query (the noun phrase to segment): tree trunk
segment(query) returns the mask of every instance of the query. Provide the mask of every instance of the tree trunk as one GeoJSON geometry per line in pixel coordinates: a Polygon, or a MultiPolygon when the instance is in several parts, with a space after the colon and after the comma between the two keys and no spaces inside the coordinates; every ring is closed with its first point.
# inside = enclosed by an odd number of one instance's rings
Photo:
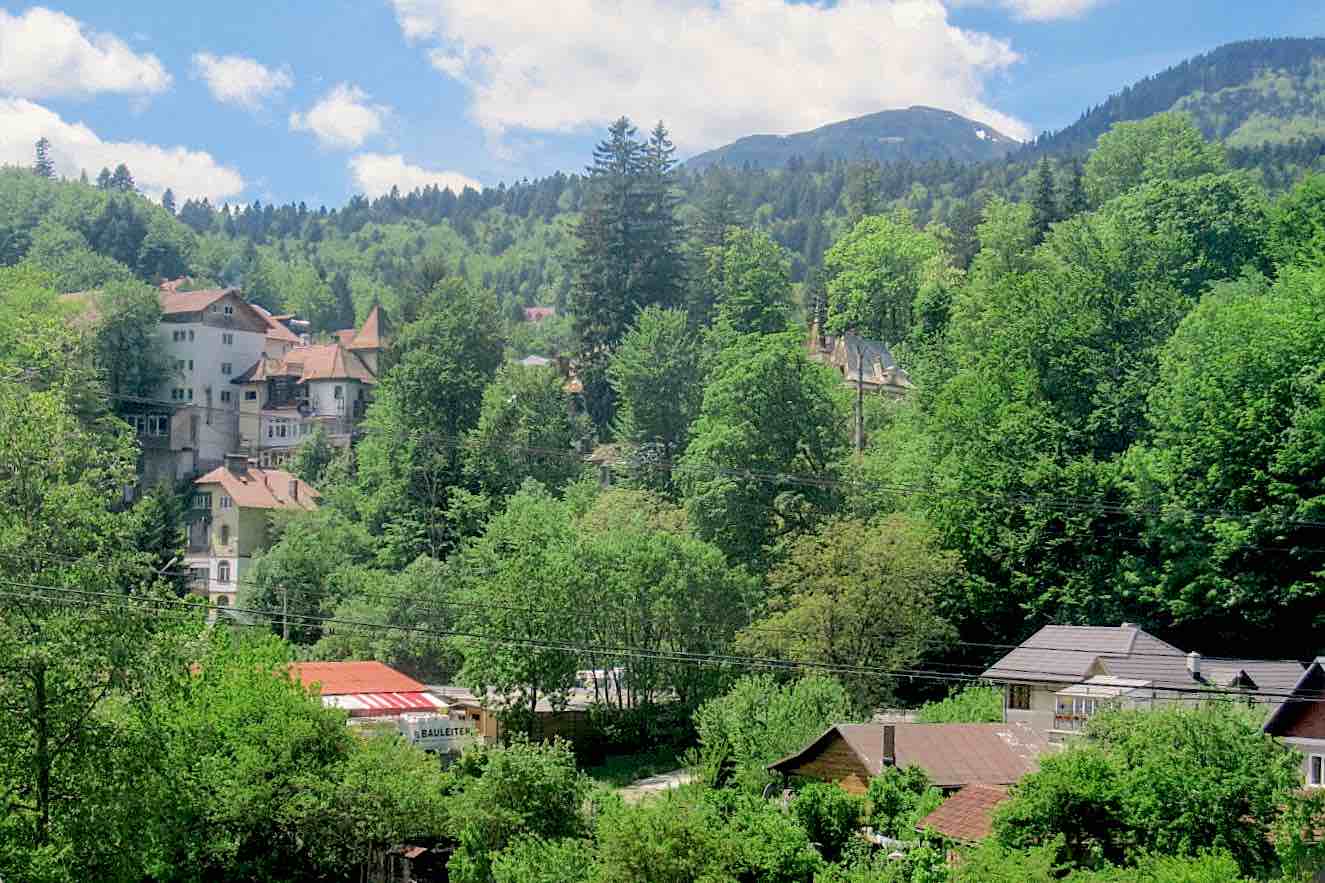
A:
{"type": "Polygon", "coordinates": [[[33,710],[35,729],[35,763],[38,815],[36,835],[36,846],[44,846],[49,842],[51,761],[49,725],[49,716],[45,662],[36,662],[33,671],[33,710]]]}

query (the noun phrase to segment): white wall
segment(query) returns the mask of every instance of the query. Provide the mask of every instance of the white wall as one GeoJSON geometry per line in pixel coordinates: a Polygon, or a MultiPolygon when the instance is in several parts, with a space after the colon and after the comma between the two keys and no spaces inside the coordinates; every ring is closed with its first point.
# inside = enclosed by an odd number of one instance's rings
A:
{"type": "MultiPolygon", "coordinates": [[[[156,395],[157,399],[184,407],[192,405],[200,416],[197,444],[198,458],[202,465],[213,464],[237,448],[238,441],[237,416],[243,389],[230,381],[254,365],[263,354],[266,344],[266,334],[231,328],[218,327],[201,323],[162,323],[158,324],[158,332],[172,369],[156,395]],[[172,399],[172,389],[192,390],[192,399],[172,399]],[[185,339],[179,342],[173,338],[177,332],[183,332],[185,339]],[[231,373],[224,374],[222,369],[228,363],[231,373]],[[225,343],[226,335],[232,336],[233,343],[225,343]],[[184,362],[181,370],[174,367],[176,362],[184,362]],[[230,401],[223,401],[222,393],[228,393],[230,401]]],[[[174,436],[174,446],[192,445],[190,431],[174,436]]]]}
{"type": "Polygon", "coordinates": [[[1053,729],[1056,709],[1056,692],[1069,686],[1069,684],[1057,684],[1053,685],[1031,687],[1031,707],[1028,711],[1007,708],[1007,685],[1004,686],[1005,721],[1015,723],[1025,723],[1038,732],[1047,733],[1053,729]]]}

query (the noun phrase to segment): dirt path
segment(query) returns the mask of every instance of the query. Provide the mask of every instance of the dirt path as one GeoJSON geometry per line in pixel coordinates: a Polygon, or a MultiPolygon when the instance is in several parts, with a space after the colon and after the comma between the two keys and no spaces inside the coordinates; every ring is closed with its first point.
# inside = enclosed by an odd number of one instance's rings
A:
{"type": "Polygon", "coordinates": [[[638,802],[648,795],[661,793],[688,783],[693,780],[693,776],[685,770],[679,769],[670,772],[640,779],[619,790],[618,793],[626,803],[638,802]]]}

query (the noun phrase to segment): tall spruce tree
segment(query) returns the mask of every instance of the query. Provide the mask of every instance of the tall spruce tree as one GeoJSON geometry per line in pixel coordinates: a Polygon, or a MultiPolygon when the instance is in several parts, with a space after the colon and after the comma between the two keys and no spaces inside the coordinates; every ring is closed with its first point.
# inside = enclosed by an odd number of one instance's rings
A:
{"type": "Polygon", "coordinates": [[[176,215],[176,201],[172,189],[167,188],[162,195],[161,200],[162,207],[172,215],[176,215]]]}
{"type": "Polygon", "coordinates": [[[609,428],[614,414],[613,393],[605,372],[610,352],[642,307],[655,304],[669,306],[680,300],[682,269],[679,228],[675,218],[674,151],[665,128],[659,123],[645,144],[629,119],[622,117],[610,126],[607,139],[597,145],[588,171],[590,192],[577,233],[579,240],[575,285],[572,293],[580,375],[590,416],[599,428],[609,428]]]}
{"type": "Polygon", "coordinates": [[[1037,242],[1042,241],[1052,224],[1060,219],[1053,170],[1047,156],[1038,165],[1032,183],[1033,192],[1032,203],[1032,224],[1037,242]]]}
{"type": "Polygon", "coordinates": [[[1064,218],[1083,213],[1090,207],[1084,185],[1084,168],[1081,159],[1075,158],[1071,164],[1067,188],[1062,201],[1062,214],[1064,218]]]}
{"type": "Polygon", "coordinates": [[[50,141],[43,136],[35,144],[35,152],[36,156],[33,171],[37,176],[50,179],[55,177],[54,163],[50,156],[50,141]]]}
{"type": "Polygon", "coordinates": [[[107,190],[111,189],[112,183],[112,174],[108,168],[103,167],[97,177],[96,182],[96,187],[101,190],[107,190]]]}

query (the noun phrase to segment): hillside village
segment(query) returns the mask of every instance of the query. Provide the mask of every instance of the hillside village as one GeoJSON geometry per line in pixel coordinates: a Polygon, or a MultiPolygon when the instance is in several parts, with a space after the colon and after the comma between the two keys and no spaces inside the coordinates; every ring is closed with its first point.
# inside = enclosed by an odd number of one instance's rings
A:
{"type": "Polygon", "coordinates": [[[460,193],[434,183],[329,210],[147,195],[125,163],[86,180],[55,166],[63,146],[41,135],[31,164],[0,167],[0,869],[0,881],[498,883],[1303,883],[1325,877],[1325,129],[1304,128],[1301,92],[1319,91],[1325,43],[1305,39],[1235,43],[1136,84],[1067,128],[1019,146],[959,114],[915,106],[772,141],[745,139],[682,164],[664,123],[642,132],[625,116],[606,127],[585,172],[460,193]],[[858,158],[826,155],[879,126],[903,141],[858,158]]]}

